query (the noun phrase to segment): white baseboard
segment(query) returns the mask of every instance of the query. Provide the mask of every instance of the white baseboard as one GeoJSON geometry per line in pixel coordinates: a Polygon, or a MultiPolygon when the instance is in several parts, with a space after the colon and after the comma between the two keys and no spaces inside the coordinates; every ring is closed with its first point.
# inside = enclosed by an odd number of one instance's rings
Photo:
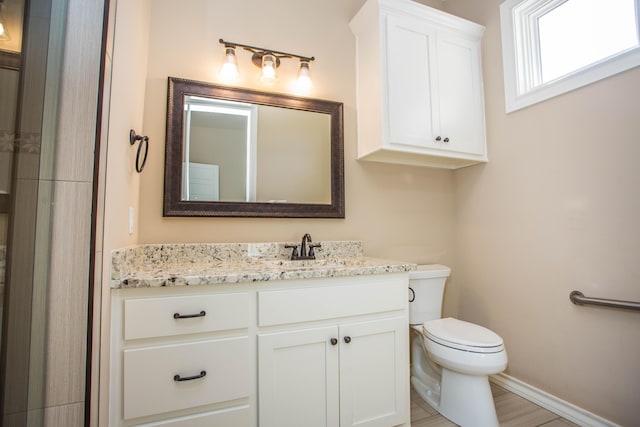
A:
{"type": "Polygon", "coordinates": [[[506,389],[564,418],[581,426],[588,427],[621,427],[621,426],[563,400],[559,398],[508,375],[503,373],[490,376],[490,381],[501,387],[506,389]]]}

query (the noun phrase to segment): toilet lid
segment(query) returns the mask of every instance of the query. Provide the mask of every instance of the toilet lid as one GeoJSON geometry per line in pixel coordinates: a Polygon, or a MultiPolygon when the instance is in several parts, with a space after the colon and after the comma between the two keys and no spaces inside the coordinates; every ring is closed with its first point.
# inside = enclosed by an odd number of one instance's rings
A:
{"type": "Polygon", "coordinates": [[[503,342],[502,338],[492,331],[479,325],[451,318],[445,318],[428,321],[423,324],[423,330],[428,338],[440,344],[450,347],[466,351],[485,353],[495,353],[503,350],[503,342]]]}

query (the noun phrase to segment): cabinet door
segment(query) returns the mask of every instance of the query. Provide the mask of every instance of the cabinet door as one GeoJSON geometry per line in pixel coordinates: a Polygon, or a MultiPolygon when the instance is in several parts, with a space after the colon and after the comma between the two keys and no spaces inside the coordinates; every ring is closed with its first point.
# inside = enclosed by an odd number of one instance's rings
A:
{"type": "Polygon", "coordinates": [[[337,426],[339,421],[338,345],[332,345],[331,338],[338,338],[338,327],[322,327],[286,332],[259,334],[258,338],[259,364],[258,368],[259,422],[260,427],[320,427],[337,426]]]}
{"type": "Polygon", "coordinates": [[[478,41],[474,41],[445,32],[439,32],[437,37],[440,125],[441,141],[437,143],[437,148],[464,153],[483,155],[485,150],[484,112],[481,75],[480,45],[478,41]]]}
{"type": "Polygon", "coordinates": [[[394,318],[342,325],[340,329],[340,402],[341,413],[340,426],[387,427],[408,422],[406,406],[408,395],[409,360],[408,355],[408,324],[406,316],[394,318]]]}
{"type": "Polygon", "coordinates": [[[433,135],[438,132],[439,113],[433,101],[439,98],[437,83],[433,80],[437,69],[435,62],[435,53],[436,47],[435,32],[420,20],[404,17],[389,16],[386,18],[387,44],[384,54],[386,57],[387,85],[385,93],[387,105],[389,144],[400,144],[419,147],[433,147],[433,135]]]}

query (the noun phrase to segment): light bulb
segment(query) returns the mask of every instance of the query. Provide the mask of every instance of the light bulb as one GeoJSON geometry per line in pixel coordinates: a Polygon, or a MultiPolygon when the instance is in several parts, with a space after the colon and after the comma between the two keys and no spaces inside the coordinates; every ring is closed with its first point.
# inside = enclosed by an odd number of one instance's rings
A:
{"type": "Polygon", "coordinates": [[[301,60],[297,78],[296,83],[296,89],[298,93],[304,94],[308,93],[311,89],[312,85],[312,81],[310,77],[309,68],[309,61],[301,60]]]}
{"type": "Polygon", "coordinates": [[[274,84],[277,79],[276,74],[277,60],[275,56],[271,54],[264,54],[262,60],[262,72],[261,81],[266,84],[274,84]]]}
{"type": "Polygon", "coordinates": [[[6,41],[11,40],[10,36],[6,27],[6,21],[3,15],[3,9],[4,5],[3,5],[1,0],[0,1],[0,40],[2,41],[6,41]]]}
{"type": "Polygon", "coordinates": [[[235,47],[225,47],[225,61],[220,72],[220,76],[223,81],[228,82],[232,82],[238,79],[239,73],[237,64],[237,60],[235,54],[235,47]]]}

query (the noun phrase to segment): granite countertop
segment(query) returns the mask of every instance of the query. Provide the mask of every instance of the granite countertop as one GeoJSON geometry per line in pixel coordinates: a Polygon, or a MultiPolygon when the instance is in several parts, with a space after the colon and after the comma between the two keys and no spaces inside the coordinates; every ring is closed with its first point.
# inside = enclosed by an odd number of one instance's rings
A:
{"type": "Polygon", "coordinates": [[[291,249],[286,249],[284,245],[292,243],[177,244],[159,245],[143,245],[120,249],[112,252],[111,280],[110,288],[129,288],[240,283],[295,279],[342,277],[413,271],[417,265],[410,263],[379,259],[363,256],[362,241],[327,241],[321,242],[321,247],[316,250],[316,260],[289,260],[291,249]]]}

